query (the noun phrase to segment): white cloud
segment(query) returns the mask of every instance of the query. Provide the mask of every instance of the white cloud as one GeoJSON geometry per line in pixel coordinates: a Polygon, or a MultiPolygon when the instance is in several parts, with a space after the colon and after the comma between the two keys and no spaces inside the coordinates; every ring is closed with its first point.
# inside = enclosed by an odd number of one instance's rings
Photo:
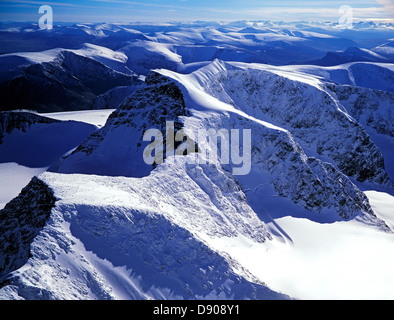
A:
{"type": "MultiPolygon", "coordinates": [[[[310,8],[288,7],[269,7],[265,8],[254,8],[237,10],[215,9],[206,9],[217,14],[240,15],[253,19],[264,19],[281,20],[296,19],[329,20],[335,20],[340,18],[340,14],[337,8],[316,8],[308,7],[310,8]]],[[[388,18],[387,15],[386,8],[377,7],[353,8],[353,13],[355,18],[364,19],[371,19],[388,18]]]]}
{"type": "Polygon", "coordinates": [[[394,17],[394,0],[376,0],[377,2],[378,3],[384,7],[385,9],[391,13],[393,13],[393,19],[394,17]]]}

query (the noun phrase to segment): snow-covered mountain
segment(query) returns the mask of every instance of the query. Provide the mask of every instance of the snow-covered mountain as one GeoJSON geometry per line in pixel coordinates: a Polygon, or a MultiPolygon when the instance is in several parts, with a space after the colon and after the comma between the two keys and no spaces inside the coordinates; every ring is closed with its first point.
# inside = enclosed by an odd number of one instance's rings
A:
{"type": "Polygon", "coordinates": [[[19,83],[2,91],[14,103],[23,91],[23,98],[38,110],[49,111],[91,109],[83,111],[39,114],[31,112],[0,112],[0,188],[7,189],[4,182],[20,175],[20,181],[0,201],[0,251],[0,299],[247,299],[392,298],[394,260],[390,253],[394,247],[394,127],[394,66],[378,45],[388,47],[391,24],[357,24],[353,30],[339,30],[326,23],[305,23],[291,24],[256,21],[221,24],[205,23],[177,23],[154,26],[138,25],[85,24],[55,27],[53,32],[40,33],[31,26],[9,26],[0,33],[0,39],[25,38],[27,33],[42,40],[36,50],[12,50],[0,56],[1,76],[5,83],[19,83]],[[153,141],[144,136],[149,129],[161,134],[163,163],[146,164],[146,151],[153,141]],[[330,52],[345,52],[334,65],[307,65],[302,62],[321,59],[330,52]],[[220,144],[214,145],[200,133],[213,132],[220,144]],[[35,100],[39,95],[53,92],[53,101],[35,100]],[[236,138],[245,143],[236,147],[233,143],[236,138]],[[251,169],[239,175],[241,165],[251,169]],[[251,132],[250,154],[246,140],[251,132]],[[48,46],[56,35],[55,48],[48,46]],[[347,59],[350,54],[364,59],[347,59]]]}
{"type": "Polygon", "coordinates": [[[394,58],[394,41],[390,41],[390,42],[382,44],[372,49],[372,51],[391,60],[391,62],[394,58]]]}
{"type": "MultiPolygon", "coordinates": [[[[377,169],[370,178],[373,182],[387,184],[388,178],[383,167],[378,167],[382,157],[370,141],[364,151],[356,143],[361,135],[368,137],[364,131],[358,131],[352,136],[352,131],[362,127],[352,125],[355,120],[327,97],[328,93],[320,87],[322,98],[315,92],[317,83],[310,83],[265,70],[215,61],[210,65],[188,75],[162,70],[147,77],[145,86],[134,93],[110,116],[105,126],[85,140],[76,150],[65,157],[47,173],[32,182],[21,195],[3,210],[4,217],[11,217],[38,203],[49,203],[40,199],[52,191],[51,207],[46,209],[46,223],[39,225],[26,241],[31,247],[31,259],[26,256],[26,243],[22,243],[12,252],[9,239],[18,235],[6,233],[2,236],[3,252],[7,253],[2,274],[9,274],[0,292],[4,298],[84,299],[135,298],[285,298],[265,287],[263,277],[257,279],[238,261],[220,252],[214,254],[215,261],[209,260],[204,268],[205,254],[211,257],[216,247],[216,243],[224,238],[236,239],[241,237],[257,245],[270,245],[273,237],[263,222],[265,214],[261,207],[272,194],[291,201],[298,210],[306,210],[312,220],[335,221],[355,220],[387,233],[389,226],[376,216],[366,196],[338,167],[331,153],[312,151],[317,142],[306,140],[312,130],[314,136],[329,135],[314,132],[317,127],[307,125],[309,113],[302,115],[304,122],[296,126],[286,117],[289,130],[272,124],[242,97],[242,87],[259,92],[252,83],[238,85],[239,100],[227,101],[226,81],[245,81],[270,79],[272,85],[265,84],[261,92],[272,92],[279,84],[285,94],[287,85],[293,90],[310,90],[319,103],[322,116],[337,133],[343,125],[347,130],[346,140],[339,142],[339,135],[334,136],[341,145],[354,146],[361,151],[360,161],[370,158],[377,169]],[[143,131],[149,128],[165,129],[165,122],[171,120],[176,122],[176,130],[183,128],[193,137],[193,131],[203,128],[224,128],[251,129],[253,133],[252,173],[244,177],[232,177],[230,168],[221,165],[218,158],[211,158],[206,166],[187,161],[189,156],[179,156],[154,168],[143,163],[143,131]],[[43,188],[44,194],[36,199],[28,195],[36,188],[43,188]],[[31,272],[40,273],[42,268],[48,278],[32,278],[31,272]],[[331,159],[331,164],[318,158],[331,159]],[[302,135],[297,128],[304,128],[302,135]]],[[[311,105],[308,94],[304,91],[292,105],[292,109],[311,105]]],[[[21,226],[11,229],[19,234],[27,223],[23,216],[16,219],[21,226]]],[[[5,229],[9,230],[10,218],[4,218],[5,229]]]]}
{"type": "MultiPolygon", "coordinates": [[[[169,198],[168,207],[161,209],[155,206],[154,200],[161,202],[163,191],[156,186],[164,177],[160,174],[147,180],[138,180],[92,176],[80,176],[48,174],[32,181],[22,192],[20,196],[8,204],[1,214],[2,239],[0,243],[2,252],[1,275],[14,270],[2,283],[1,299],[214,299],[279,299],[287,297],[273,292],[230,257],[224,257],[211,249],[194,233],[190,232],[190,218],[201,220],[193,223],[200,233],[216,236],[238,234],[233,221],[227,221],[226,216],[238,217],[234,205],[239,204],[246,211],[239,222],[244,226],[247,218],[256,234],[243,232],[249,237],[264,241],[266,235],[262,225],[245,203],[236,197],[237,193],[229,195],[227,202],[213,211],[200,209],[202,204],[210,198],[200,190],[201,199],[196,198],[194,203],[174,197],[181,203],[190,205],[180,207],[169,198]],[[97,202],[98,193],[109,201],[97,202]],[[114,197],[105,197],[108,192],[113,193],[114,197]],[[58,198],[62,200],[52,207],[58,198]],[[43,271],[46,277],[38,276],[43,271]],[[131,186],[135,194],[129,192],[131,186]],[[204,229],[209,223],[210,229],[204,229]]],[[[173,188],[174,195],[178,194],[179,185],[185,177],[174,175],[174,181],[169,181],[165,188],[173,188]]],[[[222,172],[217,178],[228,179],[222,172]]],[[[201,174],[196,172],[196,179],[201,174]]],[[[207,188],[211,182],[207,180],[207,188]]]]}
{"type": "Polygon", "coordinates": [[[384,56],[380,55],[377,53],[370,50],[365,49],[356,47],[351,47],[342,52],[328,52],[324,58],[309,62],[308,64],[324,66],[333,66],[346,63],[353,62],[393,62],[384,56]]]}
{"type": "Polygon", "coordinates": [[[97,95],[104,94],[108,91],[119,86],[131,86],[138,85],[138,80],[135,74],[128,69],[124,64],[127,57],[119,53],[115,53],[108,49],[86,44],[79,50],[69,50],[57,49],[36,53],[19,53],[0,56],[0,63],[3,67],[1,74],[0,93],[2,97],[1,110],[24,109],[29,109],[41,112],[90,109],[97,95]]]}
{"type": "Polygon", "coordinates": [[[268,22],[260,21],[235,23],[172,23],[161,25],[132,24],[128,25],[112,24],[81,24],[61,26],[55,26],[51,32],[40,32],[37,25],[11,25],[3,24],[0,33],[0,40],[8,45],[1,49],[4,54],[12,54],[18,52],[35,52],[59,48],[82,51],[97,51],[95,46],[107,48],[107,52],[101,56],[113,56],[112,51],[119,55],[126,54],[128,58],[126,64],[128,68],[138,73],[148,74],[151,69],[163,67],[179,72],[184,64],[215,60],[267,63],[281,65],[322,59],[327,53],[343,51],[351,56],[369,56],[366,61],[381,62],[386,59],[393,62],[387,54],[380,55],[376,47],[389,45],[393,28],[390,24],[368,25],[352,30],[341,30],[330,24],[268,22]]]}
{"type": "MultiPolygon", "coordinates": [[[[319,211],[326,206],[331,207],[332,203],[346,216],[352,216],[348,207],[344,209],[337,201],[346,202],[352,190],[341,191],[345,180],[334,167],[329,169],[316,158],[327,159],[348,176],[354,177],[362,182],[368,181],[392,185],[385,170],[383,157],[380,151],[373,143],[361,126],[355,125],[354,120],[339,107],[337,102],[326,92],[303,82],[298,82],[273,73],[247,67],[237,68],[216,60],[210,65],[186,76],[165,71],[163,73],[180,81],[180,89],[175,83],[152,73],[146,80],[147,86],[133,94],[111,115],[105,127],[95,133],[75,150],[72,154],[61,160],[58,166],[52,170],[63,173],[74,173],[137,177],[146,176],[154,169],[143,162],[143,151],[147,145],[143,140],[143,134],[147,129],[155,128],[165,133],[167,121],[175,121],[177,131],[184,127],[195,132],[200,128],[211,129],[210,119],[207,123],[196,123],[190,115],[181,90],[187,93],[186,100],[198,96],[197,101],[192,100],[191,107],[196,103],[201,104],[200,97],[211,97],[209,104],[198,105],[196,110],[209,108],[216,111],[219,105],[225,111],[249,116],[242,120],[228,119],[216,116],[214,129],[218,131],[222,128],[252,129],[255,138],[252,163],[253,167],[262,166],[261,170],[268,171],[278,192],[302,203],[305,207],[319,211]],[[254,123],[250,118],[274,124],[273,128],[254,123]],[[322,191],[329,186],[320,186],[323,179],[334,183],[326,192],[322,191]],[[296,164],[285,167],[287,157],[291,158],[296,164]],[[308,158],[302,148],[308,150],[314,158],[308,158]],[[312,185],[319,186],[320,190],[307,190],[312,185]],[[332,147],[339,143],[344,146],[343,150],[332,147]],[[191,79],[198,84],[197,88],[190,85],[191,79]],[[317,104],[321,109],[314,111],[305,108],[315,108],[317,104]],[[300,179],[304,174],[306,181],[300,184],[300,179]],[[334,184],[337,179],[341,180],[341,186],[334,184]],[[288,114],[289,104],[294,113],[288,114]],[[294,175],[294,183],[289,183],[290,178],[294,175]],[[329,200],[334,193],[336,200],[329,200]],[[277,98],[272,103],[269,97],[277,98]],[[269,141],[261,137],[270,136],[269,141]],[[283,95],[279,96],[279,86],[283,95]],[[264,101],[266,105],[261,105],[259,101],[264,101]],[[315,140],[321,136],[325,140],[315,140]],[[296,108],[303,108],[302,113],[296,108]],[[295,90],[303,90],[299,94],[295,90]]],[[[357,191],[354,199],[350,197],[352,203],[356,199],[356,208],[362,208],[366,199],[358,198],[357,191]]]]}
{"type": "Polygon", "coordinates": [[[6,43],[0,56],[0,93],[3,98],[1,110],[7,110],[24,108],[44,112],[49,111],[82,110],[92,108],[116,108],[138,82],[135,74],[146,76],[153,69],[166,69],[187,74],[217,59],[225,61],[235,61],[249,63],[265,63],[273,65],[306,64],[330,66],[351,62],[361,62],[388,63],[393,62],[389,51],[391,47],[392,25],[363,24],[351,31],[341,31],[329,24],[245,22],[223,24],[211,23],[189,24],[175,23],[163,25],[144,25],[94,24],[58,25],[50,32],[42,32],[35,24],[1,24],[0,41],[6,43]]]}
{"type": "Polygon", "coordinates": [[[389,63],[377,63],[356,62],[343,64],[330,67],[324,67],[312,65],[297,65],[285,66],[278,68],[290,72],[299,72],[316,77],[324,82],[355,87],[362,87],[382,91],[390,92],[390,93],[394,92],[393,83],[393,64],[389,63]]]}
{"type": "MultiPolygon", "coordinates": [[[[232,105],[236,108],[258,118],[282,127],[290,131],[300,142],[303,148],[310,150],[313,155],[327,156],[347,175],[354,176],[361,181],[368,180],[371,176],[381,184],[389,179],[384,172],[383,158],[380,152],[367,135],[363,128],[354,121],[357,112],[364,112],[356,109],[366,109],[373,101],[376,109],[381,110],[384,120],[379,122],[379,126],[391,128],[393,120],[389,105],[393,100],[393,94],[381,94],[382,99],[368,99],[369,90],[364,90],[363,95],[359,94],[356,99],[365,99],[354,103],[352,108],[347,104],[345,109],[342,104],[330,94],[318,80],[300,73],[288,72],[276,68],[271,71],[269,67],[256,65],[251,66],[239,63],[223,65],[217,62],[207,67],[207,71],[202,70],[193,74],[204,90],[221,101],[232,105]],[[341,139],[350,140],[340,144],[346,147],[342,150],[337,145],[341,139]],[[205,71],[211,73],[209,78],[204,76],[205,71]]],[[[347,96],[352,95],[351,89],[347,96]]],[[[343,101],[347,98],[340,96],[343,101]]]]}

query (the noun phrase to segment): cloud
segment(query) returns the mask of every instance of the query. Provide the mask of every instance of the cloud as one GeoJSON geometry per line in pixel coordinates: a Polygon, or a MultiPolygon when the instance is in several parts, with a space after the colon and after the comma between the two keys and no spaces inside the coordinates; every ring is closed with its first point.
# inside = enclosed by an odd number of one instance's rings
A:
{"type": "Polygon", "coordinates": [[[377,2],[378,3],[384,7],[385,9],[391,13],[393,13],[393,19],[394,17],[394,0],[376,0],[377,2]]]}
{"type": "Polygon", "coordinates": [[[17,4],[36,5],[47,5],[54,6],[69,7],[73,8],[77,7],[82,8],[82,7],[87,8],[94,8],[94,6],[87,6],[70,3],[64,2],[52,2],[36,0],[6,0],[8,1],[4,1],[4,2],[12,4],[17,4]]]}
{"type": "MultiPolygon", "coordinates": [[[[39,1],[25,0],[9,0],[5,2],[20,4],[38,4],[43,5],[43,1],[39,1]]],[[[45,2],[46,5],[50,5],[67,6],[73,6],[71,5],[66,3],[58,2],[45,2]]]]}
{"type": "MultiPolygon", "coordinates": [[[[207,8],[207,11],[214,12],[218,14],[226,14],[229,16],[247,17],[250,19],[261,19],[284,20],[292,20],[304,19],[320,21],[329,20],[335,20],[339,19],[341,15],[338,11],[338,8],[326,8],[322,7],[318,8],[308,7],[310,8],[288,7],[270,7],[266,8],[251,8],[238,10],[207,8]]],[[[360,19],[373,19],[386,18],[386,9],[376,6],[377,7],[352,8],[354,17],[360,19]]]]}
{"type": "MultiPolygon", "coordinates": [[[[144,6],[148,7],[167,8],[180,9],[184,9],[185,7],[176,6],[172,5],[161,4],[145,2],[126,1],[118,0],[91,0],[89,1],[96,2],[107,3],[118,4],[129,5],[144,6]]],[[[188,1],[186,0],[181,0],[184,1],[188,1]]]]}

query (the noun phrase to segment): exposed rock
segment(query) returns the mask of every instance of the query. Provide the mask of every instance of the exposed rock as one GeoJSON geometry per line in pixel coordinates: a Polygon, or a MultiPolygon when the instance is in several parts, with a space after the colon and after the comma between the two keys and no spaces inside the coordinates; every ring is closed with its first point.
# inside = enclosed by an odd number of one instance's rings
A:
{"type": "Polygon", "coordinates": [[[34,177],[31,182],[23,189],[19,196],[7,204],[5,208],[0,211],[0,281],[4,276],[21,267],[25,264],[30,256],[30,246],[34,239],[42,229],[49,217],[56,200],[51,190],[44,182],[34,177]]]}
{"type": "Polygon", "coordinates": [[[0,144],[2,143],[5,135],[10,133],[14,130],[20,130],[24,132],[32,125],[38,123],[55,123],[60,121],[40,116],[36,114],[29,112],[25,112],[21,111],[19,112],[15,111],[13,112],[0,112],[0,144]]]}

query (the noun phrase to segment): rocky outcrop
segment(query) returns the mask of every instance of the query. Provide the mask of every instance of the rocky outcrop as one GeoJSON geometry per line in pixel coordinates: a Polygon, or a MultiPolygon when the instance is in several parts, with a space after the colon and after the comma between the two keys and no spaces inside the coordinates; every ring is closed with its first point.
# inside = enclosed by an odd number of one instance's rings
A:
{"type": "Polygon", "coordinates": [[[31,182],[23,189],[19,196],[7,204],[5,208],[0,211],[0,280],[4,280],[4,276],[24,265],[30,256],[30,246],[33,240],[44,226],[49,217],[56,200],[52,191],[46,184],[37,178],[33,178],[31,182]]]}
{"type": "Polygon", "coordinates": [[[372,129],[377,133],[394,137],[394,113],[392,109],[394,102],[394,93],[378,90],[374,90],[360,87],[350,86],[343,86],[332,84],[327,84],[326,86],[329,91],[346,109],[349,114],[359,123],[366,128],[372,129]]]}
{"type": "Polygon", "coordinates": [[[143,140],[144,133],[150,129],[160,130],[165,137],[166,129],[166,121],[174,121],[175,131],[180,130],[183,126],[181,117],[190,116],[184,101],[183,94],[173,81],[153,72],[146,79],[146,85],[125,99],[115,112],[110,115],[105,126],[86,139],[71,155],[61,160],[57,167],[50,169],[62,173],[81,173],[130,176],[144,176],[149,174],[153,167],[144,163],[143,158],[143,152],[147,144],[143,140]]]}
{"type": "Polygon", "coordinates": [[[32,124],[42,123],[46,124],[51,123],[59,123],[60,121],[40,116],[30,112],[26,112],[21,111],[17,112],[0,112],[0,144],[2,143],[5,135],[10,133],[14,130],[20,130],[24,133],[32,124]]]}

